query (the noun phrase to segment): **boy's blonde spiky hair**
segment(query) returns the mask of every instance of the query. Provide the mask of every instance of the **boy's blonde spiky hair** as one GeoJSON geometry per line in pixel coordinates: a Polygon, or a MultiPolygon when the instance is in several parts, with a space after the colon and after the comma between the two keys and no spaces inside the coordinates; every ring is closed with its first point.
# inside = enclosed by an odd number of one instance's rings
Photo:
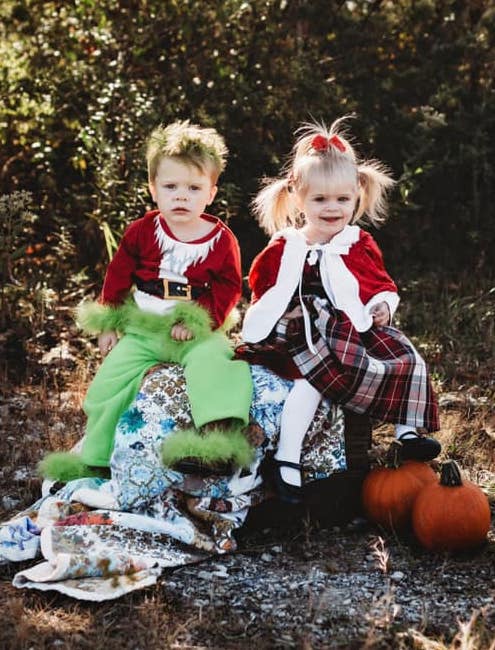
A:
{"type": "Polygon", "coordinates": [[[210,173],[214,184],[225,167],[228,151],[224,140],[215,129],[202,127],[186,120],[175,122],[166,126],[161,125],[154,129],[148,138],[146,154],[149,181],[154,181],[160,161],[165,157],[175,158],[192,165],[204,172],[210,173]]]}

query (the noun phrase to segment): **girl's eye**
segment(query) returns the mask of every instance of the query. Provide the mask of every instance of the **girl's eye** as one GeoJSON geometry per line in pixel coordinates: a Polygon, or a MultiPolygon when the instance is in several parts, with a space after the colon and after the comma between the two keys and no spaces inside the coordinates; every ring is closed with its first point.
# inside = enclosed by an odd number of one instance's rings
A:
{"type": "Polygon", "coordinates": [[[169,190],[174,190],[176,188],[175,184],[169,183],[170,184],[165,184],[164,187],[169,190]]]}
{"type": "Polygon", "coordinates": [[[350,201],[350,197],[346,196],[342,196],[338,198],[339,203],[340,202],[346,202],[350,201]]]}
{"type": "Polygon", "coordinates": [[[197,191],[201,189],[200,186],[194,185],[193,185],[189,188],[193,191],[197,191]]]}
{"type": "Polygon", "coordinates": [[[314,199],[315,202],[320,202],[324,201],[324,198],[326,197],[321,196],[318,196],[314,197],[314,199]]]}

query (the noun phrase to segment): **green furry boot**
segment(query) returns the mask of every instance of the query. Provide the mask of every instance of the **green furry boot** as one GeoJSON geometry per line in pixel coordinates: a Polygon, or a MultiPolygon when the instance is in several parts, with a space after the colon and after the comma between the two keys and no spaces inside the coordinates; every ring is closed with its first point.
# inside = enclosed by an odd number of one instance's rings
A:
{"type": "Polygon", "coordinates": [[[86,465],[78,454],[69,452],[53,452],[44,457],[38,464],[38,472],[43,478],[65,482],[82,478],[94,477],[107,478],[110,474],[109,468],[103,467],[93,467],[86,465]]]}
{"type": "Polygon", "coordinates": [[[163,443],[161,449],[162,462],[166,466],[188,474],[196,474],[202,476],[217,475],[230,475],[238,467],[249,467],[254,458],[254,450],[244,434],[241,425],[228,431],[220,426],[213,426],[205,432],[201,432],[195,429],[180,430],[170,435],[163,443]]]}

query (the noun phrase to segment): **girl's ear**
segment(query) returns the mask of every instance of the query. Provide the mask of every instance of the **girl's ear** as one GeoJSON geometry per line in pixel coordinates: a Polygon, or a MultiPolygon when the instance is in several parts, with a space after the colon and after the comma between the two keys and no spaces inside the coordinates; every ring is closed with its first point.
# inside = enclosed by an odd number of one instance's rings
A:
{"type": "Polygon", "coordinates": [[[290,195],[291,200],[293,200],[297,208],[301,213],[304,212],[304,204],[303,199],[301,195],[301,193],[296,191],[295,188],[292,188],[290,195]]]}
{"type": "Polygon", "coordinates": [[[209,200],[208,199],[207,205],[209,205],[213,202],[218,190],[218,186],[216,185],[214,185],[211,187],[209,200]]]}

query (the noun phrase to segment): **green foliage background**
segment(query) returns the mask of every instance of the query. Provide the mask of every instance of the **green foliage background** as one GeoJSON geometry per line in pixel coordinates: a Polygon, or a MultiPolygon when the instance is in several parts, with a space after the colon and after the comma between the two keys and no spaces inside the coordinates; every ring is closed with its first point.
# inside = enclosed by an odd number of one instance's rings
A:
{"type": "Polygon", "coordinates": [[[467,269],[482,277],[493,277],[495,162],[495,116],[494,71],[495,8],[492,1],[360,0],[334,2],[327,0],[69,0],[65,1],[7,0],[1,6],[0,73],[0,193],[31,191],[38,220],[30,239],[56,250],[62,243],[74,254],[73,269],[86,268],[93,279],[100,278],[112,239],[149,204],[142,147],[146,135],[157,124],[184,117],[216,128],[225,135],[231,154],[214,211],[229,222],[241,241],[245,269],[266,240],[249,214],[249,204],[262,176],[276,174],[291,146],[293,129],[311,117],[329,122],[343,114],[356,113],[352,127],[360,153],[386,161],[400,182],[392,203],[390,223],[377,234],[392,273],[403,281],[429,272],[454,278],[467,269]]]}

